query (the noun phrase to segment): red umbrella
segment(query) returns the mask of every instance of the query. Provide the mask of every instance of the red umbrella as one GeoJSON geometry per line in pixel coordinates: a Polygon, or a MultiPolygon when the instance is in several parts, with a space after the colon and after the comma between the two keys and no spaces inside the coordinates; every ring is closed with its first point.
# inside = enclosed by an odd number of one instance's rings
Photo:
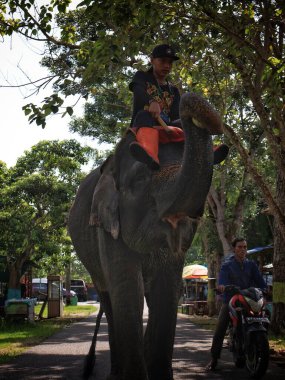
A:
{"type": "Polygon", "coordinates": [[[184,279],[191,279],[195,278],[206,279],[208,278],[208,270],[205,266],[197,264],[192,264],[194,265],[189,265],[184,267],[182,277],[184,279]]]}

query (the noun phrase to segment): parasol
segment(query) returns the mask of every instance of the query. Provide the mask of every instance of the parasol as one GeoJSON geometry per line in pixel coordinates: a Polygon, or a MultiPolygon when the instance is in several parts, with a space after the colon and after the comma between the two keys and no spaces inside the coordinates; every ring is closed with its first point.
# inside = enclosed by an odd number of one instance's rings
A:
{"type": "Polygon", "coordinates": [[[208,270],[205,266],[197,264],[194,264],[183,267],[183,271],[182,278],[185,279],[199,279],[197,278],[203,279],[207,279],[208,277],[208,270]]]}

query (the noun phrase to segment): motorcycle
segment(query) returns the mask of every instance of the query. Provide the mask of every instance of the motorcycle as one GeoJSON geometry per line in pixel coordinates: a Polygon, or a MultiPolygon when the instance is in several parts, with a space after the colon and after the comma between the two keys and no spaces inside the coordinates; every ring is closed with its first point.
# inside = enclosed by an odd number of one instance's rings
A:
{"type": "Polygon", "coordinates": [[[236,367],[241,368],[245,366],[248,371],[251,378],[256,379],[260,379],[266,373],[269,360],[269,353],[268,330],[270,322],[266,315],[265,305],[266,303],[263,293],[260,289],[252,287],[242,290],[237,287],[232,285],[227,285],[224,290],[231,296],[229,303],[229,312],[230,318],[229,331],[229,348],[233,355],[233,359],[236,367]]]}

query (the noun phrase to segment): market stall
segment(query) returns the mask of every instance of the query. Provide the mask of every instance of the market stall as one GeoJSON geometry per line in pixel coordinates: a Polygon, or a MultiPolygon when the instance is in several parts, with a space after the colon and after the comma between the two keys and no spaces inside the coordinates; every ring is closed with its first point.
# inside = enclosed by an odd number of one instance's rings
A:
{"type": "Polygon", "coordinates": [[[183,300],[182,309],[185,309],[187,314],[201,314],[203,315],[207,313],[207,303],[208,281],[208,272],[207,267],[198,264],[189,265],[184,267],[182,276],[183,280],[184,290],[184,295],[183,300]]]}

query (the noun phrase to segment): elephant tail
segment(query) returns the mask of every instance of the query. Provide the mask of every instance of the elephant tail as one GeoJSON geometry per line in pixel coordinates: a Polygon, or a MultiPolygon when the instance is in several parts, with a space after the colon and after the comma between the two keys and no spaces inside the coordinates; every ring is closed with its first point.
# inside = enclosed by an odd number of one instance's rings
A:
{"type": "Polygon", "coordinates": [[[95,363],[96,359],[95,350],[96,346],[97,336],[99,331],[101,319],[104,312],[104,311],[101,305],[100,304],[100,308],[96,318],[96,322],[94,334],[93,336],[91,345],[88,353],[85,359],[83,373],[82,378],[86,380],[91,376],[95,363]]]}

